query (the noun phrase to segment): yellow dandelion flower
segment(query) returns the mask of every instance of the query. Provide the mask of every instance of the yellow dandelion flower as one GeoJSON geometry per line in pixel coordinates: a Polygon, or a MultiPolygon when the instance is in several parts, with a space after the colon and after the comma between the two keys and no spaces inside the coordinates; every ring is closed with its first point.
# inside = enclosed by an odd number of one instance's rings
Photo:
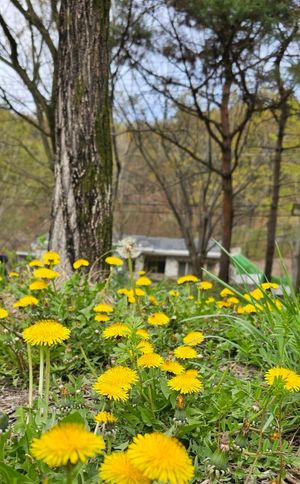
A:
{"type": "Polygon", "coordinates": [[[167,383],[168,386],[172,389],[178,391],[183,394],[197,393],[202,387],[202,383],[199,378],[187,372],[183,372],[178,375],[170,379],[167,383]]]}
{"type": "Polygon", "coordinates": [[[149,368],[156,368],[160,367],[163,362],[163,359],[159,354],[155,353],[147,353],[138,358],[137,363],[138,367],[149,368]]]}
{"type": "Polygon", "coordinates": [[[111,413],[106,411],[100,411],[95,417],[95,421],[98,423],[107,424],[105,423],[111,424],[116,423],[118,420],[118,418],[111,413]]]}
{"type": "Polygon", "coordinates": [[[83,424],[72,423],[65,423],[57,425],[44,434],[39,438],[34,439],[31,446],[31,453],[37,460],[41,460],[51,467],[62,466],[69,464],[75,464],[79,461],[85,463],[91,457],[93,457],[104,449],[105,445],[102,437],[86,430],[83,424]]]}
{"type": "Polygon", "coordinates": [[[50,264],[56,265],[60,264],[60,256],[57,252],[51,251],[47,251],[42,255],[42,259],[43,259],[45,265],[52,265],[50,264]]]}
{"type": "Polygon", "coordinates": [[[54,279],[60,275],[58,272],[48,268],[39,268],[35,270],[34,271],[34,277],[38,279],[50,279],[48,280],[54,279]]]}
{"type": "Polygon", "coordinates": [[[108,370],[101,375],[97,380],[93,387],[94,390],[101,395],[106,396],[110,399],[117,400],[121,400],[126,401],[128,398],[128,392],[131,388],[133,384],[137,381],[137,372],[127,367],[120,366],[116,366],[108,370]]]}
{"type": "Polygon", "coordinates": [[[121,295],[125,295],[127,296],[129,291],[128,290],[127,288],[121,288],[117,290],[117,294],[121,295]]]}
{"type": "Polygon", "coordinates": [[[194,369],[188,369],[190,370],[186,370],[186,375],[193,377],[199,377],[199,371],[194,369]]]}
{"type": "Polygon", "coordinates": [[[31,326],[22,331],[22,335],[25,341],[29,344],[33,346],[38,345],[43,346],[50,346],[57,343],[61,343],[65,340],[69,338],[70,334],[70,330],[57,321],[51,320],[40,320],[31,326]]]}
{"type": "Polygon", "coordinates": [[[125,389],[130,389],[137,380],[137,372],[127,367],[121,366],[116,366],[109,369],[104,372],[99,378],[106,381],[114,382],[118,385],[122,385],[125,389]]]}
{"type": "Polygon", "coordinates": [[[287,390],[292,392],[295,391],[299,391],[300,389],[300,376],[294,372],[290,372],[292,373],[289,375],[287,380],[284,386],[287,390]]]}
{"type": "Polygon", "coordinates": [[[257,311],[257,307],[252,304],[246,304],[246,305],[238,307],[237,309],[237,313],[240,314],[249,313],[249,314],[258,312],[257,311]]]}
{"type": "Polygon", "coordinates": [[[8,313],[5,309],[1,308],[0,309],[0,319],[4,319],[8,317],[8,313]]]}
{"type": "Polygon", "coordinates": [[[230,296],[227,300],[227,304],[228,303],[231,305],[235,305],[239,303],[239,299],[233,296],[231,298],[230,296]]]}
{"type": "Polygon", "coordinates": [[[154,433],[142,435],[137,435],[129,446],[128,451],[129,458],[135,467],[136,467],[147,477],[152,480],[160,481],[164,483],[173,484],[186,484],[191,481],[194,475],[194,469],[192,461],[188,455],[186,449],[177,439],[155,431],[154,433]]]}
{"type": "MultiPolygon", "coordinates": [[[[281,311],[283,308],[284,307],[282,303],[279,299],[274,299],[273,302],[275,305],[277,309],[281,311]]],[[[271,304],[270,305],[271,307],[271,304]]]]}
{"type": "Polygon", "coordinates": [[[148,317],[148,323],[153,326],[165,325],[169,323],[170,319],[167,315],[163,313],[158,312],[153,314],[148,317]]]}
{"type": "Polygon", "coordinates": [[[73,263],[73,268],[76,270],[82,267],[88,267],[90,264],[88,260],[82,258],[77,260],[73,263]]]}
{"type": "Polygon", "coordinates": [[[139,277],[140,276],[143,276],[147,273],[143,270],[142,270],[138,272],[139,277]]]}
{"type": "Polygon", "coordinates": [[[31,267],[43,267],[43,262],[37,259],[33,259],[33,260],[29,262],[28,266],[31,267]]]}
{"type": "Polygon", "coordinates": [[[146,276],[142,276],[138,278],[135,283],[136,283],[137,286],[150,286],[152,283],[151,279],[146,276]]]}
{"type": "Polygon", "coordinates": [[[141,471],[134,466],[129,458],[127,452],[115,452],[105,456],[104,461],[100,467],[100,477],[102,481],[108,484],[150,484],[151,480],[143,475],[141,471]]]}
{"type": "Polygon", "coordinates": [[[102,396],[104,396],[111,400],[119,401],[123,401],[123,402],[127,401],[129,397],[128,393],[130,389],[126,389],[119,385],[114,384],[113,382],[108,382],[104,381],[102,382],[96,383],[93,388],[96,392],[102,396]]]}
{"type": "Polygon", "coordinates": [[[262,290],[260,288],[256,288],[256,289],[252,291],[249,293],[251,297],[255,299],[256,300],[260,300],[264,298],[264,294],[262,290]]]}
{"type": "Polygon", "coordinates": [[[141,353],[145,354],[154,353],[154,348],[152,344],[148,341],[142,340],[137,344],[137,348],[141,353]]]}
{"type": "Polygon", "coordinates": [[[30,306],[34,306],[38,304],[38,299],[32,296],[24,296],[24,297],[15,302],[13,305],[16,308],[20,307],[23,308],[30,306]]]}
{"type": "Polygon", "coordinates": [[[222,308],[226,307],[226,308],[230,307],[230,303],[226,301],[217,301],[216,303],[217,307],[222,308]]]}
{"type": "Polygon", "coordinates": [[[184,371],[184,367],[178,362],[173,360],[166,360],[161,364],[160,369],[163,371],[177,375],[183,372],[184,371]]]}
{"type": "Polygon", "coordinates": [[[140,288],[136,287],[135,288],[128,291],[127,295],[128,297],[143,296],[145,295],[145,291],[140,288]]]}
{"type": "Polygon", "coordinates": [[[107,304],[103,303],[101,304],[96,305],[93,309],[94,312],[105,313],[110,313],[114,311],[113,307],[107,304]]]}
{"type": "Polygon", "coordinates": [[[49,286],[48,285],[45,281],[41,280],[35,280],[29,285],[29,289],[33,291],[38,290],[36,291],[45,289],[49,286]]]}
{"type": "Polygon", "coordinates": [[[175,297],[179,297],[180,294],[179,291],[174,290],[170,290],[169,293],[170,296],[175,297]]]}
{"type": "Polygon", "coordinates": [[[120,337],[128,337],[131,331],[129,327],[122,323],[113,323],[108,327],[104,330],[102,334],[105,339],[120,337]]]}
{"type": "Polygon", "coordinates": [[[151,304],[154,306],[158,306],[159,303],[158,302],[156,297],[152,295],[150,295],[149,298],[150,305],[151,304]]]}
{"type": "Polygon", "coordinates": [[[261,284],[262,289],[266,290],[271,289],[275,289],[279,288],[279,284],[275,283],[266,282],[261,284]]]}
{"type": "Polygon", "coordinates": [[[15,272],[17,271],[12,271],[10,272],[9,272],[8,276],[11,278],[17,278],[19,277],[19,273],[15,272]]]}
{"type": "Polygon", "coordinates": [[[199,288],[203,290],[208,290],[212,288],[213,286],[213,284],[209,281],[201,281],[198,285],[199,288]]]}
{"type": "Polygon", "coordinates": [[[275,367],[268,370],[265,375],[265,379],[268,385],[273,385],[280,379],[283,383],[284,388],[290,391],[296,391],[300,390],[300,376],[292,370],[285,368],[279,367],[275,367]]]}
{"type": "Polygon", "coordinates": [[[196,276],[192,275],[185,275],[187,276],[183,276],[177,279],[177,284],[180,285],[186,283],[193,283],[198,282],[199,279],[196,276]]]}
{"type": "Polygon", "coordinates": [[[205,302],[207,304],[211,304],[215,302],[215,298],[214,297],[210,297],[206,299],[205,302]]]}
{"type": "Polygon", "coordinates": [[[137,329],[136,333],[137,335],[145,340],[151,339],[150,338],[150,336],[147,330],[143,328],[138,328],[140,329],[137,329]]]}
{"type": "Polygon", "coordinates": [[[221,297],[234,296],[234,292],[230,289],[226,287],[220,292],[220,295],[221,297]]]}
{"type": "Polygon", "coordinates": [[[195,331],[187,334],[183,339],[183,341],[186,345],[191,346],[195,346],[199,344],[204,340],[204,336],[202,332],[199,332],[195,331]]]}
{"type": "Polygon", "coordinates": [[[133,304],[137,303],[136,302],[136,298],[132,296],[128,296],[128,300],[127,298],[128,303],[133,304]]]}
{"type": "Polygon", "coordinates": [[[196,358],[197,356],[197,351],[193,348],[189,346],[180,346],[176,348],[175,347],[174,353],[177,358],[182,359],[187,359],[196,358]]]}
{"type": "Polygon", "coordinates": [[[106,263],[112,266],[120,266],[124,264],[123,260],[120,258],[116,256],[108,256],[110,257],[106,257],[105,260],[106,263]]]}
{"type": "Polygon", "coordinates": [[[110,320],[110,316],[106,314],[102,314],[100,313],[95,315],[94,320],[100,322],[105,322],[110,320]]]}
{"type": "Polygon", "coordinates": [[[196,298],[192,295],[189,295],[187,299],[189,300],[193,300],[196,298]]]}

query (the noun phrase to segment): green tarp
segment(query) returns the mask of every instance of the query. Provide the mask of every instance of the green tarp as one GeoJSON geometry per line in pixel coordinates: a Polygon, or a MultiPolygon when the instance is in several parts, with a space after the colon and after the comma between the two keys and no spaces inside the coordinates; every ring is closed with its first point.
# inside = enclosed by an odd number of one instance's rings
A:
{"type": "Polygon", "coordinates": [[[242,275],[247,274],[259,274],[263,276],[263,272],[252,262],[246,257],[244,255],[240,254],[239,255],[235,255],[231,256],[231,259],[236,270],[238,274],[242,275]]]}
{"type": "MultiPolygon", "coordinates": [[[[231,256],[231,260],[238,275],[250,275],[258,274],[261,282],[265,281],[264,280],[264,273],[252,262],[245,256],[241,254],[231,256]]],[[[287,281],[285,277],[278,277],[272,276],[272,282],[275,282],[279,284],[287,284],[287,281]]]]}

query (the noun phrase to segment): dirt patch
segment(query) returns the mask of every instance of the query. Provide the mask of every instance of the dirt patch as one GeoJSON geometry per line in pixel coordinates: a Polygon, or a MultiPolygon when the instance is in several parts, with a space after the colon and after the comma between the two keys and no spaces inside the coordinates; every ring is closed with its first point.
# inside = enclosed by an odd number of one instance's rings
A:
{"type": "Polygon", "coordinates": [[[228,370],[233,376],[240,378],[244,380],[248,380],[254,377],[257,373],[257,368],[250,366],[243,365],[242,363],[231,361],[220,367],[222,371],[228,370]]]}
{"type": "Polygon", "coordinates": [[[3,386],[1,390],[0,412],[7,414],[10,420],[13,420],[15,410],[20,406],[28,406],[28,394],[27,390],[21,390],[17,388],[10,386],[4,387],[3,386]]]}

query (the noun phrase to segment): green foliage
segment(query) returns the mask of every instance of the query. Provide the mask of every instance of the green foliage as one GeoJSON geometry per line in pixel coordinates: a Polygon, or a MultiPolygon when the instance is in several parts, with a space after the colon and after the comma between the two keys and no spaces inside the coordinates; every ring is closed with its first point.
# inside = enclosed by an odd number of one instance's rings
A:
{"type": "Polygon", "coordinates": [[[1,231],[0,241],[1,253],[4,249],[21,250],[27,247],[33,241],[35,236],[48,229],[47,219],[49,215],[52,186],[52,176],[45,153],[40,135],[37,130],[21,119],[7,111],[0,109],[0,168],[1,172],[0,189],[1,193],[0,202],[0,220],[2,227],[6,226],[6,231],[1,231]],[[30,234],[31,239],[26,239],[25,233],[30,234]]]}
{"type": "Polygon", "coordinates": [[[221,26],[227,23],[229,29],[240,29],[243,24],[253,25],[264,22],[271,25],[274,19],[283,21],[287,19],[291,13],[291,7],[295,5],[295,2],[288,0],[282,0],[275,3],[270,0],[186,0],[170,0],[169,3],[173,5],[178,10],[183,12],[188,16],[189,20],[197,21],[198,27],[203,27],[212,28],[217,32],[221,26]]]}
{"type": "MultiPolygon", "coordinates": [[[[300,344],[300,305],[295,295],[286,296],[279,302],[269,289],[258,288],[245,294],[244,289],[230,288],[239,301],[230,301],[230,294],[219,297],[219,289],[202,290],[195,284],[173,285],[164,281],[143,289],[144,295],[136,296],[136,303],[129,303],[126,295],[119,294],[118,275],[113,272],[104,283],[92,284],[88,282],[88,274],[81,269],[62,283],[54,282],[46,289],[37,294],[39,301],[38,306],[24,308],[10,314],[7,320],[0,320],[6,330],[0,332],[0,364],[6,369],[1,382],[8,382],[10,376],[19,386],[27,384],[26,371],[20,372],[15,359],[6,357],[12,349],[17,350],[26,361],[25,344],[14,334],[40,319],[56,319],[72,330],[70,339],[51,348],[51,389],[50,412],[45,416],[43,399],[35,398],[32,409],[25,406],[17,410],[15,423],[4,424],[0,439],[0,476],[4,482],[26,483],[39,482],[47,475],[52,482],[62,482],[63,470],[49,469],[47,465],[30,456],[30,446],[33,438],[37,437],[57,423],[82,423],[93,431],[95,427],[94,417],[101,409],[111,411],[118,419],[117,424],[97,427],[106,442],[106,452],[126,449],[137,433],[161,432],[176,437],[184,444],[195,464],[195,482],[208,478],[213,482],[238,482],[251,475],[257,479],[283,477],[289,464],[297,465],[295,453],[290,437],[299,425],[298,407],[299,393],[286,391],[283,384],[267,386],[262,376],[271,367],[286,367],[300,374],[299,358],[300,344]],[[191,331],[201,331],[204,335],[204,342],[197,346],[197,357],[180,361],[186,369],[199,371],[203,387],[200,392],[181,394],[170,387],[168,383],[173,376],[156,367],[146,368],[139,365],[139,358],[143,352],[137,348],[141,340],[137,332],[142,329],[147,330],[155,352],[165,359],[173,359],[176,348],[184,344],[183,337],[191,331]],[[111,400],[91,390],[96,378],[109,368],[117,365],[127,366],[138,371],[138,382],[130,389],[128,401],[111,400]],[[130,334],[126,337],[105,338],[102,334],[104,329],[120,321],[130,328],[130,334]],[[94,321],[96,304],[105,303],[113,307],[109,323],[94,321]],[[147,317],[157,311],[169,315],[170,322],[163,326],[149,326],[147,317]],[[243,310],[250,304],[255,308],[251,313],[243,310]],[[171,288],[178,291],[174,294],[169,292],[171,288]]],[[[73,482],[98,483],[98,469],[103,457],[97,456],[85,465],[81,464],[74,468],[73,482]]],[[[14,300],[27,293],[28,271],[26,267],[17,282],[5,282],[5,292],[14,300]]],[[[38,377],[39,351],[32,347],[34,383],[38,377]]],[[[123,284],[130,290],[131,279],[124,276],[123,284]]]]}

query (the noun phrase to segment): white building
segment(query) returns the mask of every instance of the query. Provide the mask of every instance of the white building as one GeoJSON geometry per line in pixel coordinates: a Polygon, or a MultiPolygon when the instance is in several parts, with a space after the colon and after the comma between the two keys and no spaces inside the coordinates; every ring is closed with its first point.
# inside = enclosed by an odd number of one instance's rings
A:
{"type": "MultiPolygon", "coordinates": [[[[189,260],[189,252],[186,246],[184,239],[180,238],[154,237],[150,237],[139,235],[131,236],[136,242],[136,246],[140,251],[140,255],[134,260],[134,268],[135,272],[144,270],[152,276],[157,279],[164,277],[175,278],[179,276],[193,273],[189,260]]],[[[220,248],[212,241],[210,241],[207,256],[204,267],[207,270],[214,273],[218,272],[220,256],[220,248]]]]}

